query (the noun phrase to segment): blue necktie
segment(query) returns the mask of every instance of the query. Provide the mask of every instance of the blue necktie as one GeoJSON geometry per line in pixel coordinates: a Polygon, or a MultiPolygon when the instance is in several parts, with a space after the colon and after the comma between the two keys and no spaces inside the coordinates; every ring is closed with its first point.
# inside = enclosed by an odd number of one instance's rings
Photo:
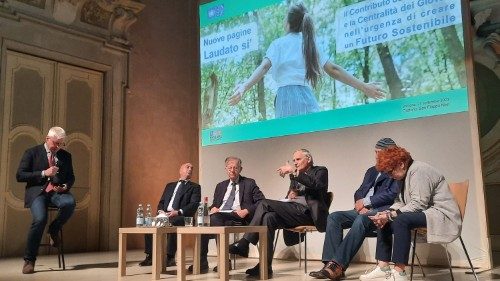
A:
{"type": "Polygon", "coordinates": [[[234,202],[235,200],[235,194],[236,184],[237,183],[233,182],[231,184],[231,190],[226,202],[222,210],[231,210],[234,202]]]}

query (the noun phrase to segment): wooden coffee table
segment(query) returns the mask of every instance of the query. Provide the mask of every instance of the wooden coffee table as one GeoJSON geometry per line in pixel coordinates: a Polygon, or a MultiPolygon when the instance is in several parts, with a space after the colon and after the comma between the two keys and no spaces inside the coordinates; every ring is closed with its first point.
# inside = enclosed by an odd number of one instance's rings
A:
{"type": "Polygon", "coordinates": [[[152,257],[152,280],[159,280],[161,271],[166,265],[166,263],[163,252],[165,248],[166,234],[171,233],[176,233],[177,227],[130,227],[126,228],[119,228],[119,249],[118,272],[119,277],[126,275],[126,263],[127,241],[127,234],[153,234],[152,257]]]}
{"type": "Polygon", "coordinates": [[[229,256],[228,250],[229,246],[229,234],[234,233],[242,233],[259,232],[259,248],[260,278],[263,279],[268,279],[267,246],[267,226],[214,226],[210,227],[177,227],[177,280],[182,281],[186,280],[186,255],[185,251],[186,245],[186,237],[192,235],[196,236],[195,243],[193,269],[193,274],[200,274],[200,254],[201,234],[214,234],[218,236],[219,256],[218,271],[220,280],[229,280],[229,270],[227,263],[229,256]]]}

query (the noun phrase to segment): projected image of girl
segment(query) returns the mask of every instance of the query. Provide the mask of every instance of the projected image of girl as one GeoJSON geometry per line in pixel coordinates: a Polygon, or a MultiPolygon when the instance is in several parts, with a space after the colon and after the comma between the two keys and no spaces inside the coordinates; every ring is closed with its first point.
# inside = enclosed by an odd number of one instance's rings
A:
{"type": "Polygon", "coordinates": [[[233,94],[229,99],[229,105],[237,105],[245,93],[263,78],[269,70],[277,85],[277,95],[275,101],[275,117],[280,118],[289,116],[306,114],[320,111],[318,103],[312,90],[317,86],[322,74],[321,68],[331,77],[338,80],[359,90],[368,97],[379,99],[384,97],[384,91],[376,85],[363,82],[347,72],[340,66],[328,60],[325,55],[320,53],[315,40],[314,22],[303,4],[294,4],[289,9],[286,19],[286,35],[274,40],[270,45],[261,63],[246,81],[236,86],[233,94]]]}

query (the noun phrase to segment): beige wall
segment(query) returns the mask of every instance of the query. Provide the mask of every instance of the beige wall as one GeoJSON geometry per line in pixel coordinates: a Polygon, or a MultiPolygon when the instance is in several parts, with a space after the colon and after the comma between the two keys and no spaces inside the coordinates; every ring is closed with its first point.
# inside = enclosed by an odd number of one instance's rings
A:
{"type": "MultiPolygon", "coordinates": [[[[243,159],[243,175],[254,178],[267,198],[272,199],[284,198],[290,181],[277,176],[276,169],[291,158],[294,150],[302,147],[310,150],[313,155],[315,164],[325,166],[329,169],[329,191],[334,192],[334,198],[329,212],[353,209],[353,194],[362,182],[365,171],[374,164],[374,145],[381,137],[391,137],[401,146],[407,148],[415,160],[424,161],[439,169],[448,181],[457,182],[470,179],[470,187],[467,210],[462,231],[462,235],[475,266],[489,267],[489,247],[487,240],[483,190],[479,183],[474,162],[473,147],[477,140],[473,140],[469,120],[469,113],[458,113],[440,116],[393,122],[300,135],[205,147],[201,148],[201,184],[205,186],[201,196],[206,195],[212,200],[216,183],[225,179],[223,160],[228,155],[237,155],[243,159]]],[[[444,264],[446,260],[443,247],[420,245],[418,255],[422,261],[432,264],[444,264]]],[[[308,259],[321,259],[324,233],[314,233],[308,237],[308,259]]],[[[455,241],[448,248],[452,256],[453,265],[466,266],[466,259],[459,242],[455,241]]],[[[375,253],[375,239],[370,239],[359,252],[359,258],[364,261],[374,261],[375,253]]],[[[298,254],[298,247],[286,248],[281,238],[274,256],[279,258],[289,256],[291,250],[298,254]]],[[[252,247],[254,256],[257,254],[256,247],[252,247]]],[[[214,248],[210,250],[215,253],[214,248]]]]}
{"type": "MultiPolygon", "coordinates": [[[[194,181],[198,181],[198,122],[199,84],[198,47],[197,1],[175,1],[154,0],[146,2],[146,6],[139,16],[138,20],[131,28],[130,40],[134,45],[130,57],[130,93],[126,96],[123,188],[122,213],[122,226],[135,226],[135,213],[138,203],[151,203],[155,210],[166,183],[177,179],[180,164],[189,161],[195,165],[194,181]]],[[[142,247],[142,237],[134,237],[129,246],[142,247]]]]}

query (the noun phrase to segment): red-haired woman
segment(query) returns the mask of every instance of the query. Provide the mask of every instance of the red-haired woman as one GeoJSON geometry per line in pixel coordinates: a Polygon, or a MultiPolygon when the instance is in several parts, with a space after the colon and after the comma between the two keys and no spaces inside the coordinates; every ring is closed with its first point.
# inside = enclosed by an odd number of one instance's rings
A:
{"type": "Polygon", "coordinates": [[[425,163],[413,160],[409,152],[399,146],[379,152],[377,160],[377,170],[387,173],[393,178],[404,182],[400,193],[395,202],[388,211],[378,213],[371,218],[379,229],[377,239],[376,258],[379,262],[377,266],[373,271],[360,276],[360,280],[370,280],[388,276],[393,280],[407,280],[405,269],[409,255],[411,239],[411,230],[420,227],[427,227],[427,242],[432,243],[448,243],[458,238],[461,230],[462,221],[458,206],[443,175],[433,167],[425,163]],[[390,269],[389,264],[390,260],[395,263],[394,269],[390,269]]]}

